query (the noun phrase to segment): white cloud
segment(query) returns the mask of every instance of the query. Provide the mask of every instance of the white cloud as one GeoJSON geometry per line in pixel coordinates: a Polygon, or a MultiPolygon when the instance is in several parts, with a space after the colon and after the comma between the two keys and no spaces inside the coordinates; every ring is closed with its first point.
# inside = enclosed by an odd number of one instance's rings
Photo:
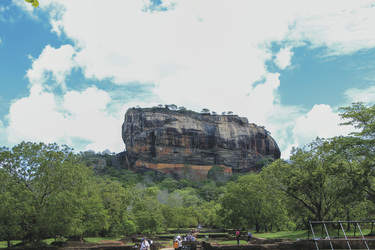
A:
{"type": "Polygon", "coordinates": [[[361,89],[357,88],[352,88],[345,91],[345,95],[349,103],[359,102],[363,102],[367,105],[370,105],[375,104],[375,86],[369,86],[371,87],[361,89]]]}
{"type": "Polygon", "coordinates": [[[97,151],[108,149],[118,152],[124,149],[123,143],[121,137],[121,130],[122,116],[115,117],[107,115],[108,111],[107,106],[110,101],[110,97],[106,92],[99,90],[95,87],[89,88],[81,92],[71,91],[66,93],[61,100],[51,93],[44,91],[40,85],[34,85],[30,90],[30,96],[17,100],[11,105],[10,112],[8,116],[9,124],[7,128],[8,141],[14,144],[18,143],[24,140],[49,143],[54,142],[61,144],[66,144],[71,147],[74,140],[86,141],[87,145],[77,149],[80,150],[86,150],[91,149],[97,151]]]}
{"type": "Polygon", "coordinates": [[[290,153],[291,146],[297,146],[295,139],[294,139],[292,131],[296,124],[296,120],[300,117],[306,113],[301,107],[296,106],[274,105],[273,109],[268,115],[266,119],[264,124],[267,130],[271,132],[271,136],[275,139],[282,152],[281,153],[281,158],[288,158],[290,153]]]}
{"type": "Polygon", "coordinates": [[[322,105],[316,105],[306,114],[297,119],[295,126],[293,130],[293,135],[295,142],[295,144],[301,147],[311,142],[316,139],[316,137],[324,138],[328,138],[340,135],[347,135],[354,130],[349,126],[339,126],[339,124],[343,122],[338,114],[332,111],[332,108],[328,105],[320,104],[322,105]]]}
{"type": "Polygon", "coordinates": [[[293,55],[292,48],[291,46],[284,48],[283,49],[282,47],[276,55],[276,57],[274,61],[277,66],[281,69],[285,69],[287,67],[291,65],[291,59],[293,55]]]}
{"type": "Polygon", "coordinates": [[[329,1],[296,1],[298,11],[292,27],[286,38],[292,42],[309,44],[312,48],[322,47],[327,49],[327,55],[342,55],[354,53],[359,50],[373,48],[375,45],[375,31],[372,27],[375,22],[375,8],[371,0],[360,1],[346,0],[333,0],[329,1]]]}
{"type": "Polygon", "coordinates": [[[279,107],[279,99],[277,95],[277,90],[280,85],[279,75],[277,72],[272,74],[268,74],[264,82],[250,89],[249,94],[246,101],[241,103],[245,105],[241,108],[242,112],[245,112],[247,117],[251,118],[251,122],[254,122],[260,125],[265,125],[267,120],[269,116],[273,114],[276,107],[279,107]]]}
{"type": "Polygon", "coordinates": [[[0,137],[4,139],[5,138],[7,138],[6,127],[2,121],[0,119],[0,137]]]}
{"type": "Polygon", "coordinates": [[[92,87],[82,91],[84,92],[71,91],[65,94],[63,103],[62,105],[70,115],[68,119],[68,127],[66,133],[70,136],[86,140],[92,142],[85,148],[99,151],[106,149],[118,152],[124,150],[124,145],[121,136],[121,128],[123,113],[116,117],[108,115],[109,111],[107,107],[111,100],[111,99],[107,92],[92,87]]]}
{"type": "Polygon", "coordinates": [[[293,45],[309,44],[313,47],[326,46],[331,53],[349,53],[364,47],[373,46],[373,34],[368,32],[368,26],[371,22],[373,9],[368,7],[369,2],[341,1],[307,3],[299,1],[269,1],[265,2],[243,1],[188,1],[184,2],[170,1],[163,1],[162,5],[170,11],[142,11],[150,5],[150,1],[140,2],[113,1],[103,5],[101,1],[85,1],[48,1],[65,5],[60,16],[53,15],[51,21],[56,32],[63,32],[80,47],[75,59],[88,78],[112,79],[117,85],[136,81],[143,83],[157,83],[155,94],[167,102],[186,103],[186,96],[196,96],[189,105],[225,109],[234,109],[238,95],[246,94],[252,83],[265,77],[268,73],[264,64],[272,55],[268,48],[268,44],[275,42],[290,44],[279,52],[275,61],[281,69],[290,65],[293,45]],[[218,97],[207,99],[207,95],[218,97]],[[338,36],[331,36],[339,31],[338,36]],[[358,35],[361,41],[356,40],[358,35]]]}
{"type": "MultiPolygon", "coordinates": [[[[72,39],[81,50],[77,54],[76,60],[84,70],[86,77],[101,79],[110,78],[119,84],[135,81],[148,83],[153,82],[168,86],[169,76],[182,72],[174,79],[180,81],[187,75],[199,85],[215,84],[221,87],[230,84],[248,85],[266,75],[264,61],[270,57],[268,46],[271,42],[281,42],[291,45],[279,51],[276,61],[280,67],[287,67],[290,63],[292,45],[309,44],[313,47],[326,46],[329,52],[334,54],[351,53],[360,49],[374,47],[375,45],[373,24],[375,19],[375,8],[370,8],[371,1],[344,1],[340,0],[307,2],[303,1],[226,1],[162,1],[161,5],[169,11],[142,11],[152,4],[148,0],[131,2],[119,0],[104,4],[100,1],[89,0],[75,1],[70,0],[64,1],[46,0],[40,9],[51,11],[50,5],[62,5],[58,14],[51,12],[52,29],[60,35],[62,31],[68,38],[72,39]],[[168,66],[168,71],[164,70],[168,66]]],[[[179,86],[185,83],[174,82],[179,86]]],[[[242,92],[241,87],[238,92],[242,92]]]]}
{"type": "Polygon", "coordinates": [[[299,146],[295,144],[288,144],[288,145],[281,153],[281,158],[284,159],[289,159],[291,154],[291,152],[293,148],[297,148],[299,146]]]}
{"type": "Polygon", "coordinates": [[[23,140],[28,141],[34,141],[55,142],[60,141],[61,135],[59,128],[63,128],[66,126],[64,117],[62,114],[55,111],[56,103],[53,94],[42,91],[41,87],[36,85],[30,89],[30,96],[16,101],[11,105],[8,117],[9,123],[9,127],[7,128],[8,136],[8,140],[12,143],[18,143],[23,140]]]}
{"type": "Polygon", "coordinates": [[[70,74],[71,70],[75,67],[74,58],[75,52],[74,48],[70,45],[64,45],[57,49],[54,48],[49,45],[47,45],[42,52],[38,58],[33,61],[32,68],[27,71],[27,76],[31,84],[31,85],[44,83],[49,78],[49,74],[52,74],[53,81],[65,89],[65,78],[70,74]]]}
{"type": "MultiPolygon", "coordinates": [[[[144,7],[140,2],[130,2],[116,1],[116,8],[111,4],[104,5],[100,2],[94,1],[80,3],[67,1],[64,14],[57,22],[59,27],[83,49],[77,53],[77,58],[87,77],[101,79],[109,77],[119,84],[132,81],[147,82],[159,80],[159,84],[164,84],[165,78],[176,73],[177,70],[184,71],[182,77],[187,74],[195,76],[193,80],[202,86],[202,79],[212,82],[219,80],[219,85],[227,85],[234,75],[249,84],[264,74],[264,60],[268,57],[266,48],[259,48],[257,41],[281,38],[288,28],[286,22],[274,23],[253,9],[251,5],[244,2],[240,5],[228,6],[227,2],[214,2],[216,12],[212,10],[212,2],[179,2],[173,10],[162,12],[141,12],[144,7]],[[265,32],[254,22],[263,22],[271,32],[265,32]],[[175,64],[176,68],[169,71],[159,70],[175,64]],[[213,77],[220,72],[225,77],[213,77]],[[84,8],[85,18],[82,18],[82,8],[84,8]],[[252,32],[262,32],[254,36],[252,32]]],[[[277,11],[269,10],[266,5],[257,7],[285,20],[277,11]]]]}

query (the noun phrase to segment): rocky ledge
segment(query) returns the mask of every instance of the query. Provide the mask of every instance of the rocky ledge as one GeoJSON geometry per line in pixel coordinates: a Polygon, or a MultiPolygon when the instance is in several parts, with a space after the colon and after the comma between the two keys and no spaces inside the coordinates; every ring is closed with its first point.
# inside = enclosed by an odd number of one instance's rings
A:
{"type": "Polygon", "coordinates": [[[148,168],[163,172],[170,172],[174,169],[188,166],[201,170],[203,175],[214,165],[220,165],[225,167],[225,172],[244,172],[253,170],[257,161],[269,158],[274,160],[280,158],[280,151],[276,142],[265,128],[249,122],[246,118],[235,115],[215,115],[176,111],[162,108],[152,108],[148,109],[132,108],[125,113],[125,120],[122,127],[122,137],[126,147],[126,157],[128,165],[133,169],[148,168]]]}

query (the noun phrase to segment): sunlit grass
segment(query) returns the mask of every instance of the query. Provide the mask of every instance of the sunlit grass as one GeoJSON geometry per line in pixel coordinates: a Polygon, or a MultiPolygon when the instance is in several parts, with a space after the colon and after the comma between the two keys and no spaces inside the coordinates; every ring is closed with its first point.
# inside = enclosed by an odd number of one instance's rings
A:
{"type": "MultiPolygon", "coordinates": [[[[313,238],[313,236],[311,232],[311,230],[299,230],[295,231],[284,231],[268,233],[254,233],[253,236],[261,238],[270,239],[289,239],[293,240],[302,239],[313,238]]],[[[341,229],[340,230],[336,229],[329,229],[328,232],[330,237],[336,237],[338,236],[343,237],[344,235],[341,229]]],[[[325,229],[323,229],[323,234],[321,228],[321,227],[317,228],[314,228],[315,237],[327,237],[327,235],[325,231],[325,229]]],[[[354,236],[354,228],[352,227],[350,231],[345,231],[346,236],[354,236]]],[[[366,235],[370,234],[371,230],[369,229],[362,229],[362,234],[366,235]]],[[[359,231],[357,227],[355,235],[356,236],[358,237],[361,236],[359,231]]]]}
{"type": "Polygon", "coordinates": [[[100,243],[100,241],[118,241],[122,239],[122,237],[85,237],[84,239],[86,243],[100,243]]]}
{"type": "MultiPolygon", "coordinates": [[[[7,248],[7,241],[0,241],[0,248],[7,248]]],[[[14,245],[20,243],[21,241],[14,240],[16,241],[11,241],[11,244],[14,245]]]]}
{"type": "Polygon", "coordinates": [[[256,237],[268,239],[292,239],[290,240],[304,239],[308,237],[308,231],[306,230],[298,230],[296,231],[283,231],[268,233],[254,233],[253,236],[256,237]]]}
{"type": "MultiPolygon", "coordinates": [[[[211,242],[215,241],[220,245],[237,245],[237,240],[230,240],[226,241],[222,240],[212,240],[208,242],[211,242]]],[[[240,245],[247,245],[248,243],[247,241],[241,240],[239,241],[240,245]]]]}
{"type": "MultiPolygon", "coordinates": [[[[329,228],[328,231],[330,237],[338,237],[336,236],[344,237],[344,232],[340,229],[342,228],[336,229],[329,228]]],[[[358,237],[361,236],[360,232],[357,227],[355,231],[353,226],[350,228],[352,229],[347,231],[345,227],[344,226],[346,236],[354,236],[358,237]]],[[[322,227],[317,227],[315,228],[314,229],[315,237],[327,237],[324,227],[322,231],[322,227]]],[[[364,236],[365,236],[371,233],[371,229],[362,229],[362,232],[364,236]]],[[[310,231],[310,238],[312,238],[313,237],[310,231]]]]}

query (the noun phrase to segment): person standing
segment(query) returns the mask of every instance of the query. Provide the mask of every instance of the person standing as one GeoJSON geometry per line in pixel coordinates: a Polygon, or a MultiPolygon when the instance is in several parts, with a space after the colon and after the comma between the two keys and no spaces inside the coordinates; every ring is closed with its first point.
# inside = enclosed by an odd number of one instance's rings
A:
{"type": "Polygon", "coordinates": [[[182,248],[182,238],[180,237],[178,237],[177,241],[178,239],[178,249],[181,250],[182,248]]]}
{"type": "Polygon", "coordinates": [[[179,243],[177,237],[174,241],[173,246],[175,250],[179,249],[178,248],[179,243]]]}
{"type": "Polygon", "coordinates": [[[249,231],[251,230],[248,230],[247,235],[247,239],[248,245],[250,243],[252,236],[251,232],[249,231]]]}
{"type": "Polygon", "coordinates": [[[240,236],[240,231],[238,230],[237,229],[236,234],[237,243],[239,246],[240,236]]]}
{"type": "Polygon", "coordinates": [[[149,250],[150,249],[150,245],[147,239],[143,239],[140,249],[141,250],[149,250]]]}

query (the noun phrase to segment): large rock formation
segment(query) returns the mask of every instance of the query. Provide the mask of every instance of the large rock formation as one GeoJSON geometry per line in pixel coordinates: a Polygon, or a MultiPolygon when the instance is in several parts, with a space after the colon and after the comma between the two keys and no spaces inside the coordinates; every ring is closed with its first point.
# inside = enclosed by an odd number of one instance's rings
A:
{"type": "Polygon", "coordinates": [[[162,108],[143,109],[139,108],[132,108],[126,112],[122,130],[122,137],[126,145],[126,155],[128,163],[133,169],[149,168],[164,172],[172,172],[179,168],[188,166],[204,176],[213,165],[221,165],[226,167],[226,172],[243,172],[250,171],[258,160],[266,158],[276,159],[280,158],[280,151],[275,141],[264,128],[250,122],[245,118],[234,115],[219,115],[201,114],[190,111],[173,111],[162,108]]]}

